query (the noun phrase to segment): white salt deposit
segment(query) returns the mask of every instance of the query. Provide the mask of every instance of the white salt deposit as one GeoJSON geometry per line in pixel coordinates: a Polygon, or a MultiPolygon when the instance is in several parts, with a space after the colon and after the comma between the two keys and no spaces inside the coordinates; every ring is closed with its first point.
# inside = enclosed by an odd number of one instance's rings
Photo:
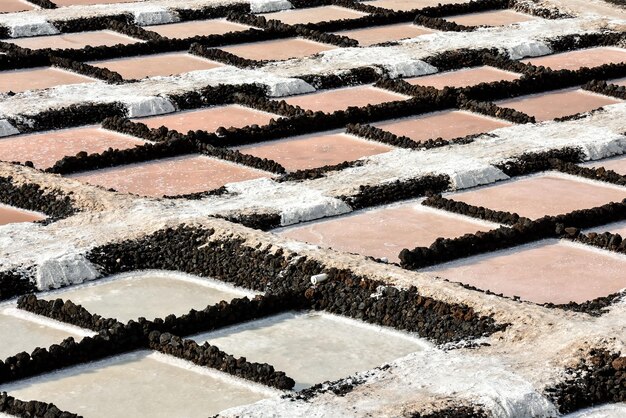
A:
{"type": "Polygon", "coordinates": [[[19,133],[19,131],[14,127],[8,121],[4,119],[0,119],[0,137],[10,136],[11,135],[15,135],[19,133]]]}
{"type": "Polygon", "coordinates": [[[286,0],[250,0],[250,8],[252,13],[265,13],[278,11],[285,10],[293,8],[292,4],[286,0]]]}
{"type": "Polygon", "coordinates": [[[46,290],[74,284],[82,283],[85,281],[96,279],[100,274],[95,267],[83,256],[73,252],[69,252],[55,257],[45,258],[42,257],[37,264],[35,275],[36,286],[40,290],[46,290]]]}

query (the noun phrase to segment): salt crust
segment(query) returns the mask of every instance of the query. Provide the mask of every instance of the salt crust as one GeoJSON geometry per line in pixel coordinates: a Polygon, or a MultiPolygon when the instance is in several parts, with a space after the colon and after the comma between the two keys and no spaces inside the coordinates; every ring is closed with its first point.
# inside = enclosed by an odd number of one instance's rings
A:
{"type": "Polygon", "coordinates": [[[289,1],[285,0],[249,0],[251,12],[254,13],[265,13],[278,11],[285,10],[293,8],[293,5],[289,1]]]}
{"type": "Polygon", "coordinates": [[[564,416],[563,418],[623,418],[626,414],[626,404],[609,404],[585,409],[581,411],[564,416]]]}
{"type": "MultiPolygon", "coordinates": [[[[96,332],[76,326],[62,322],[13,307],[9,307],[2,310],[2,314],[6,315],[52,328],[82,337],[92,337],[98,334],[96,332]]],[[[13,301],[9,305],[14,306],[13,301]]]]}
{"type": "Polygon", "coordinates": [[[10,136],[11,135],[15,135],[19,133],[19,131],[14,127],[6,120],[2,119],[0,119],[0,137],[10,136]]]}

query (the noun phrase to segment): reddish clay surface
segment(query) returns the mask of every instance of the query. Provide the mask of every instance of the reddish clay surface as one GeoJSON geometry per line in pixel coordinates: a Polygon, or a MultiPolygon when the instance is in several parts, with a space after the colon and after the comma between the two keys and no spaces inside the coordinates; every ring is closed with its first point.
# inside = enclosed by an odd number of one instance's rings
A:
{"type": "Polygon", "coordinates": [[[5,138],[0,138],[0,160],[7,161],[17,161],[21,162],[32,161],[36,167],[42,169],[49,168],[65,156],[73,156],[82,151],[89,153],[101,152],[109,148],[118,149],[125,149],[144,144],[142,140],[96,127],[80,127],[26,135],[22,135],[5,138]]]}
{"type": "Polygon", "coordinates": [[[328,220],[308,223],[302,226],[277,231],[281,236],[325,247],[331,247],[340,251],[356,253],[380,258],[386,257],[393,262],[399,261],[398,255],[404,247],[412,249],[418,246],[429,246],[439,237],[453,238],[469,233],[490,230],[488,226],[460,216],[451,216],[442,212],[426,208],[414,202],[406,204],[379,209],[363,211],[357,213],[328,220]]]}
{"type": "Polygon", "coordinates": [[[536,66],[542,66],[557,70],[565,69],[574,70],[584,67],[590,68],[606,64],[626,62],[626,50],[621,48],[611,47],[598,47],[593,48],[568,52],[523,60],[522,62],[532,64],[536,66]]]}
{"type": "Polygon", "coordinates": [[[535,17],[510,10],[496,10],[492,11],[445,17],[443,19],[465,26],[503,26],[537,19],[535,17]]]}
{"type": "Polygon", "coordinates": [[[226,47],[220,47],[220,49],[246,59],[259,60],[284,60],[292,58],[301,58],[337,48],[336,46],[298,38],[292,38],[288,39],[283,39],[242,44],[226,47]]]}
{"type": "Polygon", "coordinates": [[[536,121],[544,121],[590,111],[604,106],[623,102],[620,100],[578,89],[567,89],[562,90],[519,97],[495,102],[500,106],[514,109],[535,117],[536,121]]]}
{"type": "Polygon", "coordinates": [[[93,46],[111,46],[119,44],[124,44],[124,45],[136,43],[142,41],[112,31],[104,30],[98,31],[73,33],[45,36],[40,36],[25,38],[21,38],[6,40],[6,42],[13,43],[21,47],[33,49],[35,50],[48,48],[57,49],[81,49],[88,45],[93,46]]]}
{"type": "Polygon", "coordinates": [[[327,21],[349,19],[355,19],[367,15],[367,13],[359,12],[355,10],[337,6],[322,6],[302,9],[285,10],[277,12],[260,14],[269,20],[271,19],[278,20],[286,24],[298,24],[317,23],[327,21]]]}
{"type": "Polygon", "coordinates": [[[185,194],[212,190],[229,183],[271,176],[267,173],[239,165],[199,155],[188,155],[179,157],[163,159],[145,163],[134,164],[82,173],[70,177],[92,184],[114,189],[121,192],[126,192],[155,197],[185,194]]]}
{"type": "Polygon", "coordinates": [[[572,301],[580,303],[617,292],[626,286],[626,276],[622,273],[626,267],[626,257],[577,246],[554,240],[550,240],[531,245],[519,247],[486,255],[477,256],[431,268],[427,270],[447,280],[463,283],[511,297],[518,296],[525,300],[537,303],[547,303],[564,304],[572,301]]]}
{"type": "Polygon", "coordinates": [[[395,135],[408,137],[417,142],[440,137],[447,140],[491,131],[503,127],[512,126],[507,122],[481,116],[468,112],[467,111],[447,111],[437,112],[406,118],[374,123],[373,125],[377,127],[395,134],[395,135]]]}
{"type": "Polygon", "coordinates": [[[482,83],[487,83],[499,81],[511,81],[520,78],[520,74],[505,71],[489,66],[479,66],[481,67],[468,68],[452,71],[429,75],[419,77],[404,79],[409,83],[413,85],[430,86],[438,89],[442,89],[447,86],[452,87],[467,87],[476,85],[482,83]]]}
{"type": "Polygon", "coordinates": [[[424,9],[422,8],[437,6],[441,4],[469,3],[469,0],[418,0],[420,1],[412,0],[376,0],[365,3],[368,5],[399,11],[405,11],[417,9],[424,9]]]}
{"type": "Polygon", "coordinates": [[[626,197],[626,188],[621,188],[596,182],[579,181],[570,177],[551,174],[546,174],[535,176],[508,181],[489,186],[463,192],[453,193],[449,197],[472,205],[481,206],[496,210],[515,212],[522,216],[534,219],[547,215],[554,215],[565,214],[580,209],[586,209],[603,205],[610,202],[618,202],[626,197]]]}
{"type": "Polygon", "coordinates": [[[337,164],[389,151],[392,147],[371,141],[364,140],[353,136],[341,133],[321,135],[317,134],[300,136],[278,141],[246,146],[239,148],[241,152],[263,158],[271,159],[278,162],[289,171],[295,171],[301,169],[307,169],[337,164]]]}
{"type": "Polygon", "coordinates": [[[0,225],[4,225],[12,223],[25,222],[31,222],[45,219],[47,216],[33,212],[26,211],[6,205],[0,204],[0,225]]]}
{"type": "Polygon", "coordinates": [[[337,35],[349,37],[358,41],[360,46],[368,46],[380,43],[409,38],[413,38],[421,35],[435,33],[430,29],[408,23],[369,27],[364,29],[359,29],[336,32],[337,35]]]}
{"type": "Polygon", "coordinates": [[[187,38],[195,36],[220,35],[231,32],[235,32],[247,30],[251,27],[249,26],[228,21],[224,19],[212,19],[208,20],[200,20],[169,24],[149,26],[143,27],[147,30],[152,31],[169,38],[187,38]]]}
{"type": "Polygon", "coordinates": [[[289,97],[283,99],[289,104],[300,107],[307,110],[320,111],[331,113],[338,110],[344,110],[351,106],[362,107],[369,104],[374,105],[394,101],[405,100],[410,97],[370,86],[359,86],[327,90],[308,94],[289,97]]]}
{"type": "Polygon", "coordinates": [[[34,10],[35,8],[34,6],[22,0],[3,0],[0,4],[0,13],[17,12],[29,10],[34,10]]]}
{"type": "Polygon", "coordinates": [[[29,90],[42,89],[63,85],[83,83],[97,81],[91,78],[59,69],[50,67],[51,68],[38,68],[18,70],[6,71],[0,72],[0,92],[5,92],[12,91],[17,93],[29,90]]]}
{"type": "Polygon", "coordinates": [[[108,4],[119,3],[128,3],[135,2],[143,0],[54,0],[54,3],[58,6],[62,6],[85,5],[108,4]]]}
{"type": "Polygon", "coordinates": [[[252,124],[263,125],[268,124],[272,118],[277,119],[281,117],[279,116],[236,105],[227,105],[225,106],[216,106],[197,110],[178,112],[165,115],[146,118],[135,119],[135,121],[144,123],[151,128],[157,128],[164,126],[170,129],[174,129],[182,133],[186,133],[191,130],[204,130],[212,132],[217,130],[220,127],[235,127],[240,128],[252,124]]]}
{"type": "Polygon", "coordinates": [[[604,167],[605,169],[614,171],[619,174],[626,175],[626,156],[622,156],[620,157],[600,160],[582,164],[584,166],[594,167],[595,168],[604,167]]]}
{"type": "Polygon", "coordinates": [[[125,58],[102,61],[92,62],[90,64],[97,67],[104,68],[117,72],[125,79],[141,79],[147,77],[175,75],[198,70],[206,70],[222,66],[222,64],[185,53],[167,53],[162,54],[125,58]]]}

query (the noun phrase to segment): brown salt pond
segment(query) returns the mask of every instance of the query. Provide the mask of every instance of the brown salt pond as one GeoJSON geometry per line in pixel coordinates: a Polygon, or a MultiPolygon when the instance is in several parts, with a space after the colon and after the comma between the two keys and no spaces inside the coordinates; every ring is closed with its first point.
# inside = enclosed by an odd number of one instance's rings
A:
{"type": "Polygon", "coordinates": [[[8,357],[24,351],[31,353],[36,347],[47,348],[53,344],[57,344],[61,342],[66,338],[73,337],[78,341],[85,335],[91,335],[91,333],[76,327],[66,325],[16,309],[13,305],[4,304],[0,309],[0,359],[4,360],[8,357]]]}
{"type": "Polygon", "coordinates": [[[377,26],[361,29],[348,30],[334,33],[337,35],[344,36],[357,40],[360,46],[368,46],[385,42],[395,41],[408,38],[412,38],[423,35],[434,33],[434,30],[408,23],[390,25],[377,26]]]}
{"type": "Polygon", "coordinates": [[[118,191],[153,197],[173,196],[212,190],[229,183],[266,177],[270,177],[269,173],[232,163],[194,154],[142,163],[133,164],[81,173],[69,176],[91,184],[114,189],[118,191]]]}
{"type": "Polygon", "coordinates": [[[81,49],[87,46],[111,46],[121,44],[126,45],[144,41],[107,30],[101,30],[99,31],[83,32],[54,35],[12,39],[6,41],[17,45],[21,47],[36,50],[48,48],[55,49],[81,49]]]}
{"type": "Polygon", "coordinates": [[[313,93],[283,98],[288,104],[300,107],[307,110],[318,111],[329,113],[340,110],[344,110],[350,107],[363,107],[369,104],[373,105],[395,101],[407,100],[410,97],[385,90],[370,86],[358,86],[336,89],[324,90],[313,93]]]}
{"type": "Polygon", "coordinates": [[[577,70],[583,67],[587,67],[591,68],[605,64],[614,64],[626,62],[626,49],[614,47],[597,47],[587,49],[572,51],[527,59],[521,62],[538,66],[548,67],[554,70],[560,70],[564,69],[571,70],[577,70]]]}
{"type": "Polygon", "coordinates": [[[213,132],[222,127],[228,128],[231,127],[241,128],[252,124],[263,125],[268,124],[272,118],[276,119],[280,118],[280,116],[237,105],[228,105],[224,106],[217,106],[194,110],[171,113],[164,115],[145,118],[134,119],[134,121],[143,123],[152,128],[158,128],[162,126],[184,133],[189,131],[202,130],[213,132]]]}
{"type": "Polygon", "coordinates": [[[317,7],[307,8],[287,10],[276,12],[260,14],[268,20],[278,20],[283,23],[291,25],[297,24],[320,23],[318,22],[359,18],[368,14],[339,6],[322,6],[317,7]]]}
{"type": "Polygon", "coordinates": [[[405,136],[417,142],[430,139],[441,138],[448,140],[491,131],[499,128],[511,126],[511,123],[491,118],[478,115],[464,111],[455,110],[437,112],[405,118],[373,123],[372,125],[379,128],[399,136],[405,136]]]}
{"type": "Polygon", "coordinates": [[[491,11],[444,17],[445,20],[453,22],[460,25],[469,26],[502,26],[529,21],[538,19],[532,16],[510,10],[496,10],[491,11]]]}
{"type": "Polygon", "coordinates": [[[509,297],[518,296],[523,300],[539,303],[547,303],[564,304],[572,301],[580,303],[612,294],[626,287],[626,276],[622,273],[626,267],[626,256],[616,254],[563,241],[553,240],[546,240],[540,242],[468,258],[436,266],[423,270],[442,278],[502,294],[509,297]]]}
{"type": "Polygon", "coordinates": [[[405,81],[412,85],[429,86],[439,89],[446,87],[453,87],[460,88],[473,86],[482,83],[488,83],[500,81],[511,81],[521,78],[520,74],[502,70],[489,66],[481,66],[479,67],[467,68],[435,74],[405,79],[405,81]]]}
{"type": "Polygon", "coordinates": [[[138,351],[63,369],[28,379],[1,385],[1,389],[22,400],[38,400],[53,403],[61,410],[71,411],[81,416],[97,418],[120,417],[180,417],[182,410],[185,417],[204,417],[214,415],[225,409],[253,402],[272,396],[275,392],[255,384],[240,381],[216,370],[197,366],[185,361],[151,351],[138,351]]]}
{"type": "Polygon", "coordinates": [[[350,135],[337,132],[333,133],[307,135],[245,146],[238,148],[242,153],[273,160],[279,163],[289,171],[303,170],[337,164],[347,161],[352,161],[364,157],[387,152],[394,148],[383,144],[366,140],[350,135]]]}
{"type": "Polygon", "coordinates": [[[364,2],[365,4],[377,7],[399,11],[407,11],[417,9],[422,9],[428,7],[438,6],[445,3],[446,4],[469,3],[469,0],[418,0],[420,1],[412,0],[376,0],[364,2]]]}
{"type": "Polygon", "coordinates": [[[282,39],[242,44],[218,48],[220,49],[246,59],[257,60],[284,60],[292,58],[301,58],[337,48],[336,46],[298,38],[291,38],[289,39],[282,39]]]}
{"type": "Polygon", "coordinates": [[[318,383],[349,376],[356,372],[368,370],[412,353],[422,351],[430,345],[425,341],[408,334],[390,330],[347,318],[316,312],[290,312],[191,337],[200,344],[206,341],[235,356],[244,356],[252,361],[266,362],[283,371],[297,382],[293,390],[300,390],[318,383]]]}
{"type": "Polygon", "coordinates": [[[619,156],[619,157],[593,161],[587,163],[581,164],[583,166],[597,168],[604,167],[605,169],[614,171],[619,174],[626,175],[626,156],[619,156]]]}
{"type": "Polygon", "coordinates": [[[68,299],[81,305],[91,312],[109,318],[115,318],[125,323],[143,317],[151,320],[155,318],[164,318],[170,314],[179,315],[186,314],[192,309],[200,310],[223,301],[230,301],[235,298],[254,297],[254,293],[213,280],[181,273],[153,270],[120,274],[82,285],[51,292],[42,297],[47,300],[68,299]]]}
{"type": "Polygon", "coordinates": [[[208,20],[199,20],[168,24],[149,26],[145,26],[144,29],[152,31],[169,38],[178,38],[182,39],[197,36],[218,35],[222,35],[226,33],[244,31],[250,28],[250,26],[232,22],[225,19],[210,19],[208,20]]]}
{"type": "Polygon", "coordinates": [[[576,210],[593,208],[612,202],[618,202],[626,198],[626,188],[599,182],[584,180],[579,180],[571,176],[554,173],[547,173],[506,181],[492,185],[450,194],[449,198],[477,206],[482,206],[494,210],[515,212],[522,216],[534,219],[547,215],[551,216],[568,213],[576,210]]]}
{"type": "Polygon", "coordinates": [[[91,62],[89,64],[97,67],[104,68],[117,72],[125,79],[141,79],[147,77],[176,75],[192,71],[213,69],[222,66],[222,64],[189,54],[185,53],[167,53],[163,54],[151,55],[133,57],[91,62]]]}
{"type": "Polygon", "coordinates": [[[58,130],[32,134],[0,138],[0,160],[5,161],[33,162],[36,168],[43,169],[51,167],[58,161],[66,156],[73,156],[82,151],[89,153],[101,152],[109,148],[118,149],[126,149],[146,143],[140,139],[103,129],[97,126],[84,127],[58,130]]]}
{"type": "Polygon", "coordinates": [[[23,11],[29,10],[33,10],[36,8],[32,5],[23,0],[3,0],[0,4],[0,13],[18,12],[23,11]]]}
{"type": "Polygon", "coordinates": [[[537,121],[546,121],[579,113],[588,112],[612,104],[622,103],[621,100],[593,93],[579,89],[566,89],[564,90],[554,91],[543,93],[517,97],[515,98],[497,101],[496,104],[502,107],[511,108],[535,117],[537,121]]]}
{"type": "Polygon", "coordinates": [[[25,210],[2,204],[0,204],[0,226],[13,223],[26,222],[32,222],[45,219],[46,215],[35,212],[25,210]]]}
{"type": "Polygon", "coordinates": [[[419,246],[429,247],[438,237],[453,238],[469,233],[497,228],[498,224],[493,224],[425,207],[414,201],[414,202],[367,210],[327,220],[312,222],[298,226],[275,230],[281,236],[333,249],[381,258],[385,257],[392,262],[399,262],[399,253],[405,248],[412,249],[419,246]]]}
{"type": "Polygon", "coordinates": [[[7,92],[12,91],[16,93],[31,90],[50,88],[55,86],[93,82],[97,81],[91,78],[60,69],[51,67],[38,68],[4,71],[0,72],[0,92],[7,92]]]}

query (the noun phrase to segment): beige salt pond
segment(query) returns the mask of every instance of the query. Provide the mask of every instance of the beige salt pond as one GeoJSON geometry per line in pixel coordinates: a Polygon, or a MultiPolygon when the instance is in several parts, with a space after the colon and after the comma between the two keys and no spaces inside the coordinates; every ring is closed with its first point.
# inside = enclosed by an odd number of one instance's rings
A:
{"type": "Polygon", "coordinates": [[[497,228],[499,225],[476,220],[423,206],[416,202],[411,202],[380,208],[366,210],[326,220],[311,222],[298,226],[275,230],[281,236],[325,247],[331,247],[337,250],[387,259],[392,262],[399,262],[399,253],[405,248],[412,249],[419,246],[429,247],[438,237],[452,238],[479,231],[485,231],[497,228]]]}
{"type": "Polygon", "coordinates": [[[626,49],[614,47],[598,47],[587,49],[572,51],[527,59],[522,61],[527,64],[548,67],[554,70],[577,70],[583,67],[587,67],[591,68],[605,64],[614,64],[626,62],[626,49]]]}
{"type": "Polygon", "coordinates": [[[300,107],[307,110],[318,111],[329,113],[340,110],[344,110],[350,107],[361,107],[369,105],[375,105],[388,102],[408,100],[409,96],[402,95],[367,85],[369,86],[362,86],[325,90],[313,93],[283,98],[288,104],[300,107]]]}
{"type": "Polygon", "coordinates": [[[97,80],[57,68],[50,67],[48,68],[38,68],[4,71],[0,72],[0,92],[7,92],[12,91],[16,93],[30,90],[43,89],[63,85],[75,84],[93,82],[97,80]]]}
{"type": "Polygon", "coordinates": [[[34,10],[35,8],[33,5],[23,0],[3,0],[0,4],[0,13],[18,12],[23,11],[30,10],[34,10]]]}
{"type": "Polygon", "coordinates": [[[99,46],[111,46],[120,44],[124,45],[131,44],[143,41],[108,30],[101,30],[99,31],[83,32],[54,35],[12,39],[6,41],[25,48],[36,50],[48,48],[55,49],[81,49],[89,45],[94,47],[99,46]]]}
{"type": "Polygon", "coordinates": [[[82,285],[63,289],[43,295],[42,299],[51,300],[59,298],[79,304],[92,313],[108,318],[115,318],[124,323],[143,317],[151,320],[155,318],[164,318],[170,314],[179,315],[186,314],[192,309],[200,310],[224,300],[228,302],[235,298],[254,297],[254,293],[218,281],[185,274],[158,270],[152,271],[148,270],[121,274],[82,285]]]}
{"type": "Polygon", "coordinates": [[[332,6],[323,6],[307,8],[287,10],[276,12],[260,14],[268,20],[278,20],[283,23],[291,25],[297,24],[320,23],[318,22],[360,18],[368,14],[343,7],[330,5],[332,6]]]}
{"type": "Polygon", "coordinates": [[[481,66],[479,67],[467,68],[435,74],[405,79],[406,82],[413,85],[428,86],[440,89],[447,87],[453,87],[460,88],[473,86],[482,83],[488,83],[500,81],[511,81],[521,78],[520,74],[502,70],[489,66],[481,66]]]}
{"type": "Polygon", "coordinates": [[[118,191],[152,197],[173,196],[213,190],[229,183],[272,176],[269,173],[228,162],[196,154],[163,159],[142,163],[138,163],[81,173],[69,176],[78,180],[91,184],[114,189],[118,191]]]}
{"type": "Polygon", "coordinates": [[[118,149],[127,149],[146,143],[137,138],[111,131],[95,126],[84,127],[58,130],[32,134],[0,138],[0,160],[5,161],[33,162],[36,168],[43,169],[51,167],[65,156],[73,156],[80,152],[95,153],[101,152],[109,148],[118,149]]]}
{"type": "Polygon", "coordinates": [[[32,222],[42,220],[46,218],[45,215],[40,213],[26,210],[6,205],[0,203],[0,226],[9,224],[13,223],[28,222],[32,222]]]}
{"type": "Polygon", "coordinates": [[[235,356],[244,356],[251,361],[266,362],[285,373],[296,381],[295,391],[326,381],[343,378],[360,371],[365,371],[415,352],[422,351],[430,346],[426,342],[407,334],[370,325],[355,320],[317,312],[297,313],[291,312],[192,337],[199,343],[208,342],[235,356]]]}
{"type": "Polygon", "coordinates": [[[298,38],[291,38],[287,39],[282,39],[241,44],[237,45],[221,47],[219,49],[246,59],[255,60],[284,60],[292,58],[301,58],[337,48],[336,46],[298,38]]]}
{"type": "Polygon", "coordinates": [[[252,27],[242,24],[231,22],[225,19],[211,19],[207,20],[200,20],[177,23],[149,26],[145,26],[144,29],[152,31],[169,38],[178,38],[182,39],[196,36],[221,35],[231,32],[244,31],[252,27]]]}
{"type": "Polygon", "coordinates": [[[523,300],[539,303],[547,303],[564,304],[572,301],[580,303],[615,293],[626,287],[626,277],[622,274],[626,266],[626,256],[608,252],[564,241],[554,240],[546,240],[540,242],[459,260],[421,270],[451,281],[458,282],[505,295],[509,297],[518,296],[523,300]]]}
{"type": "Polygon", "coordinates": [[[246,107],[237,105],[226,105],[224,106],[216,106],[194,110],[184,111],[157,116],[144,118],[134,119],[134,121],[143,123],[152,128],[158,128],[162,126],[184,133],[190,131],[203,130],[211,132],[215,132],[218,128],[223,127],[228,128],[232,127],[241,128],[252,124],[263,125],[268,124],[272,118],[277,119],[281,117],[271,113],[260,111],[246,107]]]}
{"type": "Polygon", "coordinates": [[[239,147],[238,149],[243,153],[276,161],[289,171],[303,170],[332,165],[390,151],[393,148],[384,144],[366,140],[347,134],[337,132],[306,135],[239,147]]]}
{"type": "Polygon", "coordinates": [[[424,141],[429,139],[442,138],[448,140],[491,131],[500,128],[511,126],[511,123],[493,118],[483,116],[464,111],[454,110],[448,110],[446,111],[436,112],[405,118],[373,123],[372,125],[379,128],[392,133],[398,136],[405,136],[417,142],[424,141]]]}
{"type": "Polygon", "coordinates": [[[141,79],[147,77],[176,75],[193,71],[202,70],[207,70],[223,66],[222,64],[189,54],[185,53],[165,53],[163,54],[149,55],[100,61],[92,62],[88,64],[101,68],[105,68],[118,73],[125,79],[141,79]]]}
{"type": "Polygon", "coordinates": [[[185,417],[207,417],[232,407],[255,402],[279,393],[252,383],[238,379],[212,369],[200,367],[173,357],[149,351],[138,351],[94,362],[71,367],[25,380],[0,385],[0,389],[21,400],[35,400],[54,403],[58,408],[91,418],[126,417],[178,417],[184,412],[185,417]]]}
{"type": "Polygon", "coordinates": [[[436,31],[409,23],[400,23],[391,25],[377,26],[359,29],[348,30],[334,33],[337,35],[349,37],[358,41],[360,46],[370,46],[376,44],[404,39],[417,37],[422,35],[434,33],[436,31]]]}
{"type": "Polygon", "coordinates": [[[588,112],[604,106],[620,103],[623,101],[613,98],[593,93],[579,89],[567,89],[563,90],[553,91],[543,93],[517,97],[515,98],[498,101],[495,103],[502,107],[511,108],[535,117],[536,121],[546,121],[579,113],[588,112]]]}
{"type": "Polygon", "coordinates": [[[363,4],[398,11],[408,11],[416,9],[422,9],[428,7],[433,7],[438,6],[441,4],[448,4],[469,3],[469,0],[418,0],[420,1],[412,0],[375,0],[363,2],[363,4]]]}
{"type": "Polygon", "coordinates": [[[453,22],[460,25],[469,26],[504,26],[538,19],[532,16],[510,10],[494,10],[483,12],[466,14],[462,15],[444,17],[445,20],[453,22]]]}
{"type": "Polygon", "coordinates": [[[600,160],[588,162],[580,165],[587,167],[598,168],[602,167],[608,170],[611,170],[617,173],[622,175],[626,175],[626,156],[619,156],[619,157],[600,160]]]}
{"type": "Polygon", "coordinates": [[[485,207],[494,210],[515,212],[522,216],[535,219],[548,215],[554,216],[571,212],[575,210],[587,209],[622,200],[626,197],[626,188],[589,180],[578,179],[573,176],[555,173],[547,173],[510,180],[491,185],[450,194],[446,197],[472,205],[485,207]]]}

